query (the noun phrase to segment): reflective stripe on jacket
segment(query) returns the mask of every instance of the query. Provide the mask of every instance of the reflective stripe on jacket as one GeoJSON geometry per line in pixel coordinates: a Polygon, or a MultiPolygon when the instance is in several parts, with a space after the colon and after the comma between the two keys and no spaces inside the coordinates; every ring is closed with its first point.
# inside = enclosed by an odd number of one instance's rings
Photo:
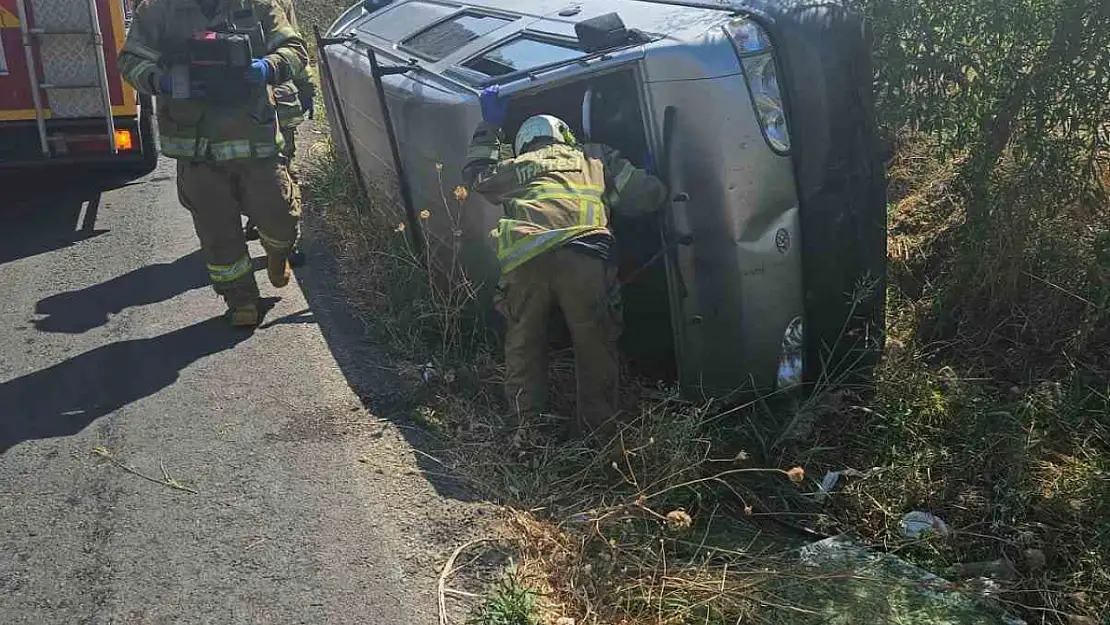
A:
{"type": "Polygon", "coordinates": [[[588,144],[581,147],[555,143],[513,158],[510,147],[502,143],[499,130],[483,122],[474,133],[463,175],[472,189],[503,208],[504,215],[493,235],[497,237],[498,258],[504,274],[539,255],[587,235],[609,232],[609,209],[625,214],[641,214],[656,211],[666,196],[665,186],[658,179],[637,168],[611,148],[597,144],[588,144]]]}
{"type": "MultiPolygon", "coordinates": [[[[133,21],[119,59],[122,77],[143,94],[157,95],[162,76],[167,73],[175,52],[182,49],[194,32],[225,29],[228,24],[259,33],[252,46],[274,69],[272,84],[280,84],[301,77],[307,62],[307,50],[302,38],[273,0],[217,0],[215,13],[211,19],[206,16],[197,0],[145,0],[135,8],[133,21]]],[[[163,154],[171,158],[198,161],[220,161],[244,158],[267,158],[276,155],[283,146],[271,88],[265,85],[256,88],[249,102],[237,105],[214,105],[203,99],[177,99],[158,97],[158,120],[163,154]]]]}

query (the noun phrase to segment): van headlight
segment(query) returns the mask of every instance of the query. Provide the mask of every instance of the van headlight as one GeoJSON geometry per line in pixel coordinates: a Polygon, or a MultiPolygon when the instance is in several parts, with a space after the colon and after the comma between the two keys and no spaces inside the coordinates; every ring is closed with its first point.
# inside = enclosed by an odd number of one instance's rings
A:
{"type": "Polygon", "coordinates": [[[777,377],[777,389],[784,390],[797,386],[802,383],[804,359],[804,343],[803,322],[801,317],[795,317],[787,327],[782,340],[777,377]]]}
{"type": "Polygon", "coordinates": [[[779,85],[777,78],[777,65],[769,37],[759,25],[747,19],[738,19],[728,23],[725,28],[740,58],[745,77],[764,136],[772,148],[777,152],[785,154],[790,150],[789,132],[779,85]]]}

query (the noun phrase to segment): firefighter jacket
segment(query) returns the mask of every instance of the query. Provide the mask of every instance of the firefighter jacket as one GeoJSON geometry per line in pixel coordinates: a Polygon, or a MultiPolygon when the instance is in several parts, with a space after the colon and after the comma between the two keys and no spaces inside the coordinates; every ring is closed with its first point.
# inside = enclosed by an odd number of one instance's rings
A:
{"type": "Polygon", "coordinates": [[[277,155],[283,146],[271,88],[299,77],[307,63],[307,51],[303,39],[274,0],[214,0],[215,9],[212,19],[206,16],[198,0],[143,0],[135,9],[132,24],[120,56],[122,76],[141,93],[157,96],[162,79],[175,59],[174,51],[183,49],[194,33],[206,31],[226,31],[230,28],[251,32],[254,55],[267,61],[273,69],[269,85],[254,89],[250,101],[233,105],[209,103],[205,98],[176,99],[158,97],[158,121],[163,155],[170,158],[197,161],[222,161],[245,158],[267,158],[277,155]]]}
{"type": "MultiPolygon", "coordinates": [[[[293,128],[303,122],[305,112],[302,102],[314,98],[316,91],[313,72],[310,66],[306,64],[304,70],[298,77],[280,84],[274,88],[274,94],[279,125],[283,129],[293,128]]],[[[279,7],[283,9],[290,24],[295,30],[300,31],[293,4],[293,0],[275,0],[279,7]]]]}
{"type": "Polygon", "coordinates": [[[474,134],[464,169],[464,178],[469,186],[488,200],[503,207],[504,215],[491,235],[497,237],[497,253],[502,272],[507,273],[539,255],[562,246],[579,238],[595,234],[609,234],[609,210],[615,210],[624,215],[648,214],[658,209],[666,197],[666,189],[661,181],[633,165],[611,148],[599,144],[571,145],[555,143],[513,158],[512,147],[501,140],[500,130],[482,121],[474,134]]]}

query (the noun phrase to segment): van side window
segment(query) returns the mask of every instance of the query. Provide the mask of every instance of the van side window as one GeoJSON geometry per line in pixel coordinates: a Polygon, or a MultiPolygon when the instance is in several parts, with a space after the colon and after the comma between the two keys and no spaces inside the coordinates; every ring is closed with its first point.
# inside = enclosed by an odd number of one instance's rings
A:
{"type": "Polygon", "coordinates": [[[411,34],[457,11],[457,7],[417,0],[410,0],[402,4],[398,4],[363,22],[358,28],[362,32],[395,41],[399,37],[411,34]]]}
{"type": "Polygon", "coordinates": [[[559,43],[526,36],[510,41],[466,62],[463,66],[486,76],[494,77],[570,60],[583,56],[583,52],[571,43],[559,43]]]}
{"type": "Polygon", "coordinates": [[[403,41],[401,45],[406,49],[434,61],[441,59],[473,41],[513,21],[506,18],[478,14],[465,13],[435,25],[403,41]]]}

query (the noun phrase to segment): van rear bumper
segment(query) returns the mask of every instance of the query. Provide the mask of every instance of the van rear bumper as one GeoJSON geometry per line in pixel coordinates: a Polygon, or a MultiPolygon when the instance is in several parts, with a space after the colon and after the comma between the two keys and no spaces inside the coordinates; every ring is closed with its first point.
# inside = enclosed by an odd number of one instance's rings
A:
{"type": "Polygon", "coordinates": [[[53,167],[76,165],[122,165],[143,163],[146,152],[154,149],[153,138],[142,135],[138,117],[116,117],[115,124],[116,130],[125,130],[131,132],[132,150],[119,150],[115,155],[110,152],[104,118],[64,120],[47,120],[46,127],[51,155],[47,156],[42,155],[37,127],[35,121],[16,121],[0,123],[0,170],[53,167]]]}

